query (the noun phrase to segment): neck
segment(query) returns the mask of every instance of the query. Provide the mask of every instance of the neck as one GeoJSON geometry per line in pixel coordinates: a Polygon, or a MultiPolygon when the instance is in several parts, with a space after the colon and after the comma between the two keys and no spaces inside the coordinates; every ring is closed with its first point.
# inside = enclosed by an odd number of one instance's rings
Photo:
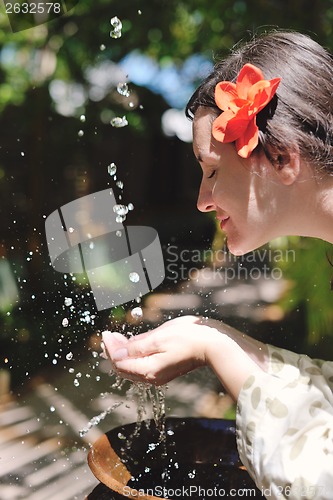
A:
{"type": "Polygon", "coordinates": [[[299,184],[301,193],[298,193],[297,222],[299,228],[298,232],[300,236],[306,236],[318,238],[333,244],[333,176],[325,175],[322,179],[315,178],[307,179],[300,181],[303,185],[299,184]]]}

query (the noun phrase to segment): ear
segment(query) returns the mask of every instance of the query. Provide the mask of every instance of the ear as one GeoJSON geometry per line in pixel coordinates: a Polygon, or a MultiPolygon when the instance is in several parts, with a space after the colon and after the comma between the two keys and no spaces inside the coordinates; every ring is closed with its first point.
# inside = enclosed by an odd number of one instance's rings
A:
{"type": "Polygon", "coordinates": [[[276,154],[270,155],[270,160],[281,182],[285,185],[292,185],[297,179],[300,173],[301,168],[301,164],[299,152],[295,148],[290,150],[285,150],[276,154]]]}

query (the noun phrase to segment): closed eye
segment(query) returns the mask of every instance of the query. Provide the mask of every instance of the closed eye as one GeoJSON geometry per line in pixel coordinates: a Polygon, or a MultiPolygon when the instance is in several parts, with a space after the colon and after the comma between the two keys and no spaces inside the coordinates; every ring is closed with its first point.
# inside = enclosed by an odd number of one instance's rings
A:
{"type": "Polygon", "coordinates": [[[215,170],[208,176],[207,177],[208,179],[212,178],[216,172],[216,170],[215,170]]]}

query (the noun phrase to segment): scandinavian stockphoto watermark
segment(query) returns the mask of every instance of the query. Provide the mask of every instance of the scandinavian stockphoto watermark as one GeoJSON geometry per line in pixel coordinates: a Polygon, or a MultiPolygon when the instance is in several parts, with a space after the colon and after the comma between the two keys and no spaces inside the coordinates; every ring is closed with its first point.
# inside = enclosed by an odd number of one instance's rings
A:
{"type": "Polygon", "coordinates": [[[13,32],[17,32],[32,28],[45,23],[69,13],[75,6],[79,0],[56,0],[52,1],[36,0],[2,0],[3,7],[9,23],[10,28],[13,32]]]}
{"type": "Polygon", "coordinates": [[[213,280],[217,284],[226,285],[234,280],[249,280],[270,279],[279,280],[284,276],[281,267],[282,263],[290,262],[294,263],[296,259],[296,253],[294,249],[261,248],[240,256],[233,255],[225,248],[217,250],[188,249],[180,248],[176,245],[169,245],[164,252],[165,256],[165,261],[166,279],[172,281],[196,280],[198,275],[198,270],[200,270],[200,276],[202,280],[213,280]]]}
{"type": "Polygon", "coordinates": [[[98,310],[108,309],[128,302],[144,295],[156,288],[164,280],[165,272],[162,250],[158,234],[154,228],[146,226],[127,226],[123,224],[124,219],[121,215],[122,205],[118,205],[112,189],[106,189],[80,198],[64,205],[50,214],[45,221],[46,238],[51,263],[54,269],[62,273],[83,274],[87,276],[95,301],[98,310]]]}

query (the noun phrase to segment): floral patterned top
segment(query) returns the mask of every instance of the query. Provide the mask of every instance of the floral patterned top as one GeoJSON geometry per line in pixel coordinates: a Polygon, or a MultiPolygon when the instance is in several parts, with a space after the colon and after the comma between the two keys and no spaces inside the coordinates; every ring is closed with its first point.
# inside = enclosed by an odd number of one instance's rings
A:
{"type": "Polygon", "coordinates": [[[305,355],[301,355],[269,345],[269,372],[249,377],[242,388],[238,400],[236,421],[237,429],[237,445],[241,460],[265,497],[271,500],[299,499],[333,500],[333,362],[312,359],[305,355]]]}

